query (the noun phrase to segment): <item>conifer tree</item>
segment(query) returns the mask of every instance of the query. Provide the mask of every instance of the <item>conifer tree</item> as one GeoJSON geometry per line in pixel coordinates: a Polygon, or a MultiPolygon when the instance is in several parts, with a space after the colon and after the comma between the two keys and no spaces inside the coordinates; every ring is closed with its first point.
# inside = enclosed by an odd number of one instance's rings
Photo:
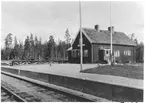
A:
{"type": "Polygon", "coordinates": [[[30,43],[29,36],[27,36],[26,40],[25,38],[24,51],[24,58],[28,60],[29,58],[30,60],[30,43]]]}
{"type": "Polygon", "coordinates": [[[15,59],[18,58],[18,52],[19,50],[17,40],[16,36],[15,35],[14,42],[14,57],[15,59]]]}
{"type": "Polygon", "coordinates": [[[67,46],[67,50],[70,46],[71,36],[70,37],[69,31],[70,30],[66,29],[65,34],[65,38],[67,46]]]}
{"type": "Polygon", "coordinates": [[[10,56],[12,50],[11,45],[12,47],[12,34],[10,33],[6,36],[5,41],[5,50],[6,58],[7,60],[11,59],[10,56]]]}

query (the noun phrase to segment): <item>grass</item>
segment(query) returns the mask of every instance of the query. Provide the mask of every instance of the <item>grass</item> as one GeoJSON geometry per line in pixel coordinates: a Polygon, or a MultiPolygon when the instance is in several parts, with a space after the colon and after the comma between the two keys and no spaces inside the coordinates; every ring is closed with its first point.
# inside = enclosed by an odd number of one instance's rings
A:
{"type": "Polygon", "coordinates": [[[130,78],[137,79],[143,79],[143,66],[138,66],[124,65],[116,65],[113,67],[109,65],[104,65],[106,66],[101,66],[93,68],[87,69],[80,72],[84,73],[88,73],[97,74],[109,75],[118,76],[130,78]]]}

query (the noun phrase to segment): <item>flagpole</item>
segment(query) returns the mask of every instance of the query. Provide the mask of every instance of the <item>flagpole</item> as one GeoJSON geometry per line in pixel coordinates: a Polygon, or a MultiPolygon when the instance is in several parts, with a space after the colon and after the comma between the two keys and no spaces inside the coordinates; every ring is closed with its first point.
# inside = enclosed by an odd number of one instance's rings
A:
{"type": "Polygon", "coordinates": [[[110,2],[110,31],[111,43],[110,42],[111,46],[110,44],[111,48],[111,66],[112,64],[112,26],[111,21],[112,23],[111,18],[112,20],[111,15],[111,0],[110,2]]]}
{"type": "Polygon", "coordinates": [[[82,27],[81,14],[81,1],[79,0],[79,8],[80,20],[80,71],[84,70],[83,69],[82,65],[83,61],[83,57],[82,46],[82,27]]]}

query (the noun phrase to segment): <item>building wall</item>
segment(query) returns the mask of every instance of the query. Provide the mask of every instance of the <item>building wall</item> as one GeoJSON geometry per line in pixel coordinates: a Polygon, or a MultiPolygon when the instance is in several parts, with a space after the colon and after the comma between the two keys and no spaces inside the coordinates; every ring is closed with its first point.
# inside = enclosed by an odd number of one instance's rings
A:
{"type": "Polygon", "coordinates": [[[71,63],[72,59],[71,54],[71,50],[66,52],[68,52],[68,62],[71,63]]]}
{"type": "Polygon", "coordinates": [[[92,44],[92,55],[93,53],[92,57],[93,55],[92,59],[93,57],[92,63],[97,63],[95,62],[99,61],[99,45],[95,44],[92,44]]]}
{"type": "MultiPolygon", "coordinates": [[[[95,63],[99,61],[99,50],[101,46],[106,48],[110,48],[110,45],[108,44],[97,44],[95,43],[91,44],[87,38],[86,38],[84,34],[83,35],[83,44],[85,44],[85,46],[83,46],[83,51],[87,49],[88,51],[88,57],[84,57],[83,55],[83,63],[95,63]]],[[[115,61],[123,63],[124,62],[135,62],[135,56],[136,52],[135,51],[135,47],[133,46],[117,45],[113,45],[113,53],[118,50],[120,52],[119,55],[120,53],[119,57],[115,57],[115,61]],[[131,53],[131,55],[124,55],[124,52],[129,50],[131,53]]],[[[80,35],[78,34],[75,41],[74,42],[72,46],[73,51],[74,50],[78,50],[78,52],[79,54],[75,57],[72,56],[72,51],[69,51],[69,58],[68,58],[70,63],[80,63],[80,47],[78,46],[79,44],[80,35]]]]}
{"type": "MultiPolygon", "coordinates": [[[[117,45],[113,45],[113,53],[115,49],[115,51],[119,50],[120,52],[120,56],[115,58],[116,61],[121,62],[127,62],[128,61],[135,62],[135,47],[133,46],[129,46],[117,45]],[[129,49],[131,51],[131,55],[130,56],[126,55],[124,55],[124,51],[128,51],[129,49]]],[[[94,44],[92,45],[93,49],[93,58],[92,62],[95,63],[99,61],[99,49],[101,46],[106,48],[110,48],[110,45],[104,44],[94,44]]]]}
{"type": "Polygon", "coordinates": [[[131,62],[135,62],[134,57],[135,59],[135,57],[134,53],[135,55],[134,51],[134,47],[132,46],[114,46],[114,48],[112,49],[119,50],[120,50],[120,57],[118,57],[115,59],[121,62],[126,62],[130,61],[131,62]],[[124,52],[127,51],[129,51],[127,50],[131,51],[131,54],[129,55],[124,55],[124,52]]]}
{"type": "MultiPolygon", "coordinates": [[[[83,35],[83,44],[85,44],[85,46],[83,46],[83,51],[87,49],[88,51],[88,57],[84,57],[83,55],[83,63],[91,63],[91,56],[92,58],[91,51],[91,44],[87,38],[86,38],[84,34],[83,35]]],[[[76,41],[75,39],[73,46],[72,44],[72,49],[75,50],[76,49],[80,50],[80,47],[77,45],[79,45],[79,41],[80,35],[77,35],[76,41]]],[[[74,63],[80,63],[80,55],[76,57],[72,57],[71,55],[71,62],[74,63]]],[[[72,53],[71,52],[71,54],[72,54],[72,53]]]]}

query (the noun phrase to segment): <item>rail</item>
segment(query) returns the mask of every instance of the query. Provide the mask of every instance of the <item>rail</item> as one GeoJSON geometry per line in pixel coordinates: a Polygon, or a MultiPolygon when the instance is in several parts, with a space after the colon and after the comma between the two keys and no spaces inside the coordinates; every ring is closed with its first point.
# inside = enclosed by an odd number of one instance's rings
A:
{"type": "Polygon", "coordinates": [[[1,73],[6,75],[12,77],[25,81],[33,84],[38,85],[45,88],[49,88],[53,90],[57,91],[63,94],[73,96],[71,97],[77,98],[81,101],[94,102],[96,102],[97,99],[95,98],[88,98],[88,97],[84,95],[85,96],[76,93],[75,95],[73,92],[72,92],[58,88],[53,86],[49,86],[42,83],[35,82],[35,80],[27,79],[23,77],[14,75],[10,73],[8,73],[1,71],[1,73]]]}
{"type": "Polygon", "coordinates": [[[14,99],[18,102],[28,102],[26,101],[18,95],[16,94],[12,91],[8,89],[4,86],[1,85],[1,89],[3,90],[10,95],[13,96],[14,99]]]}

